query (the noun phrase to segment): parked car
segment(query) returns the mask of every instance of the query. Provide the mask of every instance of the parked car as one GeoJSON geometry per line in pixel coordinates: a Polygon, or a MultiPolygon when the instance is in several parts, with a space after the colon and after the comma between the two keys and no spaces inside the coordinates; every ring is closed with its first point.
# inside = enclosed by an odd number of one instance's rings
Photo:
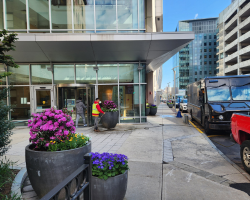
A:
{"type": "Polygon", "coordinates": [[[241,160],[244,167],[246,171],[250,174],[250,122],[250,113],[247,114],[249,115],[236,113],[232,115],[231,120],[231,129],[232,133],[231,134],[231,138],[240,145],[241,148],[240,149],[241,160]]]}
{"type": "Polygon", "coordinates": [[[180,103],[180,110],[183,112],[187,112],[187,99],[182,99],[180,103]]]}
{"type": "Polygon", "coordinates": [[[236,112],[238,113],[247,114],[250,110],[250,75],[242,75],[240,76],[229,76],[213,77],[202,79],[187,86],[188,111],[191,116],[191,121],[193,119],[199,123],[204,127],[206,134],[210,134],[212,130],[229,131],[231,130],[230,122],[232,114],[236,112]]]}

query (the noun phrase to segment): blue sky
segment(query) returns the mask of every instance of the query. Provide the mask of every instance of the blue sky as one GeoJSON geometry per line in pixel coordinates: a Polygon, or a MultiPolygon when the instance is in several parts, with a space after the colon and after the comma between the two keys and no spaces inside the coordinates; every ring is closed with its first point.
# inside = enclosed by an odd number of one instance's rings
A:
{"type": "MultiPolygon", "coordinates": [[[[224,10],[226,7],[230,5],[231,1],[232,0],[163,0],[163,31],[166,32],[170,32],[175,31],[178,21],[184,20],[204,18],[214,17],[218,17],[220,12],[224,10]]],[[[170,84],[171,87],[173,84],[173,73],[171,69],[173,68],[173,62],[172,58],[165,63],[164,62],[163,69],[163,76],[161,88],[164,89],[167,85],[168,82],[172,82],[170,84]]]]}

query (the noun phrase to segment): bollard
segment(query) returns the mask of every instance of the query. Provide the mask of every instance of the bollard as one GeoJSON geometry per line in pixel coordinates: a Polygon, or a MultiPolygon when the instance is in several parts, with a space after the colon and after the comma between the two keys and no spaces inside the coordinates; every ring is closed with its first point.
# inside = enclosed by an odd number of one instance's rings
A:
{"type": "Polygon", "coordinates": [[[183,121],[183,123],[188,124],[188,115],[186,114],[184,114],[183,121]]]}

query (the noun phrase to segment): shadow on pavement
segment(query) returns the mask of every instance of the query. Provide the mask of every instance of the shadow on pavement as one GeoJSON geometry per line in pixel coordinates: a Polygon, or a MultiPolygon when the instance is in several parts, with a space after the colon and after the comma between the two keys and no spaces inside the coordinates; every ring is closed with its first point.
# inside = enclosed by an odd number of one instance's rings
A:
{"type": "Polygon", "coordinates": [[[230,184],[230,188],[231,187],[238,190],[242,191],[246,193],[250,196],[250,183],[236,183],[234,184],[230,184]]]}

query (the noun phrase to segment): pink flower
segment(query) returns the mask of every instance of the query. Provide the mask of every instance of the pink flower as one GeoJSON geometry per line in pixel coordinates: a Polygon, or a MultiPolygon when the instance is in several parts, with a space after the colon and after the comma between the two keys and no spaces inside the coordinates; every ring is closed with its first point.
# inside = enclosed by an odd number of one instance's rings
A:
{"type": "Polygon", "coordinates": [[[57,138],[53,136],[49,138],[51,139],[52,140],[56,139],[57,138]]]}
{"type": "Polygon", "coordinates": [[[45,147],[48,147],[49,145],[49,143],[47,143],[46,142],[45,147]]]}
{"type": "Polygon", "coordinates": [[[44,116],[42,117],[44,121],[45,120],[47,119],[47,116],[44,116]]]}
{"type": "Polygon", "coordinates": [[[28,123],[31,123],[33,121],[30,119],[29,118],[28,123]]]}
{"type": "Polygon", "coordinates": [[[69,133],[69,131],[65,130],[64,133],[64,134],[66,137],[69,133]]]}
{"type": "Polygon", "coordinates": [[[63,116],[62,121],[66,122],[64,121],[66,121],[68,120],[64,117],[63,116]]]}

